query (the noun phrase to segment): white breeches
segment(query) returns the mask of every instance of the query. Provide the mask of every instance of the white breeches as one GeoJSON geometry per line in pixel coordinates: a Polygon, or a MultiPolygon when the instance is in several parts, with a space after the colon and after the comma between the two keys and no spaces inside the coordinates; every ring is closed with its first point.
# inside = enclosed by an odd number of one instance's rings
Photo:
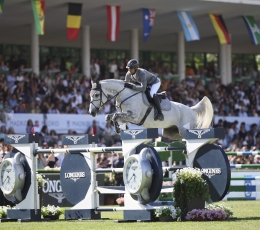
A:
{"type": "Polygon", "coordinates": [[[154,84],[151,86],[150,95],[152,99],[153,97],[153,95],[157,93],[158,89],[160,88],[161,82],[159,82],[154,84]]]}

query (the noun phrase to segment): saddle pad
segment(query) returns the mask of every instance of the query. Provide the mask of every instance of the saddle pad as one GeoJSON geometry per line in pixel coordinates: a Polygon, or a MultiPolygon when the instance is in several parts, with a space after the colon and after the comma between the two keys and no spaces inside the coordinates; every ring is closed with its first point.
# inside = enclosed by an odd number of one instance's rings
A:
{"type": "MultiPolygon", "coordinates": [[[[160,102],[161,108],[161,110],[164,111],[169,111],[171,108],[171,103],[169,99],[167,97],[166,99],[162,99],[161,104],[160,102]]],[[[151,104],[149,103],[147,98],[145,94],[146,93],[142,93],[143,98],[143,102],[148,106],[151,104]]]]}

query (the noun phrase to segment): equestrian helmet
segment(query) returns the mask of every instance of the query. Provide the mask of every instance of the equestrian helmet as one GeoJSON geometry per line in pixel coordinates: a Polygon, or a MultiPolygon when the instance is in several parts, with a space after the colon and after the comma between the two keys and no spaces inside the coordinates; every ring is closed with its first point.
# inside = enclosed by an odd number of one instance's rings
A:
{"type": "Polygon", "coordinates": [[[134,69],[139,67],[139,62],[135,59],[130,59],[132,60],[128,61],[126,68],[129,68],[127,69],[132,68],[130,69],[134,68],[134,69]]]}

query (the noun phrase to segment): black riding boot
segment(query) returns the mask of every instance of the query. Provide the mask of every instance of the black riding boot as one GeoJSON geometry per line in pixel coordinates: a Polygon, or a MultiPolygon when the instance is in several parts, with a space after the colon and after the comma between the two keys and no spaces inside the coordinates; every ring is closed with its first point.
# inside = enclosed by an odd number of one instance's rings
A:
{"type": "Polygon", "coordinates": [[[153,100],[158,112],[157,116],[153,119],[156,120],[158,120],[163,121],[164,119],[164,115],[162,113],[160,105],[160,102],[156,94],[154,94],[153,99],[153,100]]]}

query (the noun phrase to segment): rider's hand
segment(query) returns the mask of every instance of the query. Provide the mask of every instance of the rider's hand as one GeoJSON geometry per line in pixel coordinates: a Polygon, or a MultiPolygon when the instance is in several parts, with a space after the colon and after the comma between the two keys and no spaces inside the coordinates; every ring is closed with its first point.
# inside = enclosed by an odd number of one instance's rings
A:
{"type": "Polygon", "coordinates": [[[134,89],[134,85],[129,83],[125,83],[124,87],[125,85],[125,89],[126,88],[134,89]]]}

